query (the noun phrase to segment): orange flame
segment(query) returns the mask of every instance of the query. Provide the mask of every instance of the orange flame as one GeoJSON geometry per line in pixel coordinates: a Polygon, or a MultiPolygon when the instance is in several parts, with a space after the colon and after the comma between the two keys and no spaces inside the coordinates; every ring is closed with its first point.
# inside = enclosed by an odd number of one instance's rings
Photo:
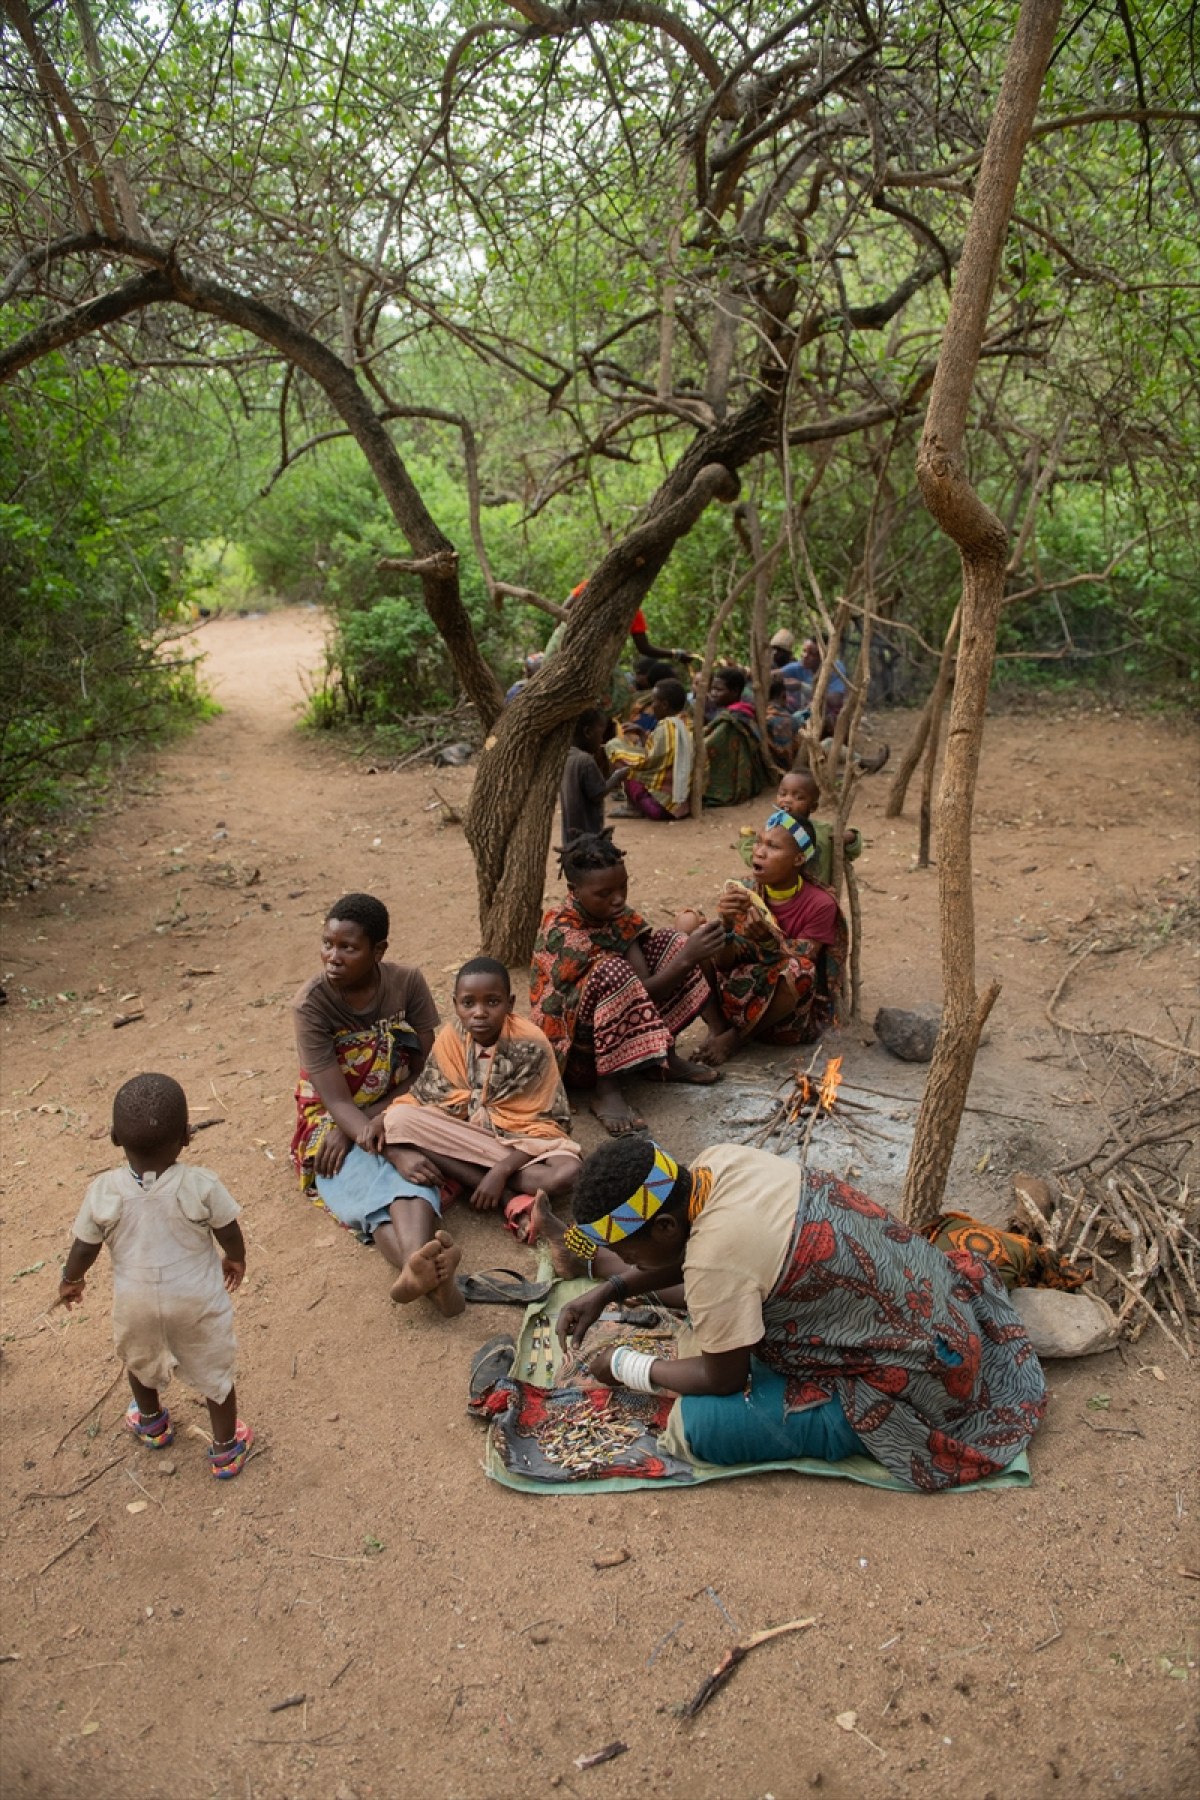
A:
{"type": "Polygon", "coordinates": [[[820,1107],[828,1113],[833,1110],[841,1080],[842,1057],[838,1057],[828,1060],[820,1085],[819,1094],[820,1107]]]}

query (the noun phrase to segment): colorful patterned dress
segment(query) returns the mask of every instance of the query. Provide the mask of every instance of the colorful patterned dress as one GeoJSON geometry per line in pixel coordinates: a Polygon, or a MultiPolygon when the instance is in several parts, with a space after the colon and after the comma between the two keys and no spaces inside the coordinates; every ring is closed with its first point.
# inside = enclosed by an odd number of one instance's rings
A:
{"type": "Polygon", "coordinates": [[[628,961],[629,946],[638,942],[651,975],[667,965],[684,947],[686,936],[671,929],[652,929],[645,918],[627,907],[618,917],[599,925],[585,917],[571,897],[565,904],[546,913],[534,947],[530,991],[530,1017],[550,1041],[565,1079],[580,1086],[649,1066],[663,1064],[675,1038],[701,1013],[709,998],[708,984],[700,969],[691,969],[676,991],[656,1002],[628,961]]]}
{"type": "Polygon", "coordinates": [[[706,727],[704,737],[707,760],[707,770],[703,804],[708,807],[728,806],[752,799],[777,779],[773,769],[768,767],[762,739],[753,711],[745,702],[735,707],[718,711],[706,727]]]}
{"type": "Polygon", "coordinates": [[[762,1041],[783,1044],[814,1043],[839,1017],[843,978],[849,944],[848,926],[833,896],[815,883],[805,882],[796,898],[779,904],[761,896],[752,882],[744,884],[756,900],[716,959],[716,973],[724,1016],[743,1038],[754,1035],[773,1000],[780,981],[788,980],[796,998],[791,1013],[760,1034],[762,1041]]]}
{"type": "Polygon", "coordinates": [[[943,1254],[868,1197],[828,1173],[809,1169],[803,1175],[793,1237],[776,1284],[763,1302],[764,1337],[754,1353],[787,1379],[786,1407],[793,1413],[824,1404],[836,1396],[853,1431],[890,1473],[915,1489],[927,1492],[975,1482],[1004,1468],[1027,1446],[1046,1409],[1045,1379],[1023,1325],[989,1266],[964,1250],[943,1254]]]}
{"type": "MultiPolygon", "coordinates": [[[[406,1027],[402,1018],[381,1019],[359,1030],[337,1032],[333,1038],[333,1050],[354,1104],[363,1110],[395,1090],[408,1079],[413,1059],[420,1047],[416,1033],[406,1027]]],[[[334,1122],[307,1076],[302,1070],[295,1092],[297,1119],[291,1146],[291,1159],[306,1193],[314,1190],[314,1165],[317,1152],[334,1122]]]]}

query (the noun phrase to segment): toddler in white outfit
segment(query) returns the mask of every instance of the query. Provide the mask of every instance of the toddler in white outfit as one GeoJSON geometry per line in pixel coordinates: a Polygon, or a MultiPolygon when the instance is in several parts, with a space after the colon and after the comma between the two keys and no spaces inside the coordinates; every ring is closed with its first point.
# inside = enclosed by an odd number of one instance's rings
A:
{"type": "Polygon", "coordinates": [[[127,1429],[154,1450],[167,1447],[175,1430],[158,1394],[176,1371],[206,1396],[213,1434],[209,1465],[215,1478],[228,1480],[241,1472],[253,1441],[253,1432],[237,1418],[232,1294],[244,1278],[246,1253],[236,1204],[215,1173],[177,1162],[190,1137],[186,1096],[177,1081],[160,1074],[142,1074],[125,1083],[114,1099],[111,1137],[128,1158],[124,1167],[103,1173],[89,1188],[74,1226],[72,1247],[62,1270],[59,1297],[68,1308],[83,1300],[86,1274],[106,1242],[112,1255],[114,1282],[113,1326],[116,1348],[126,1368],[134,1398],[126,1416],[127,1429]]]}

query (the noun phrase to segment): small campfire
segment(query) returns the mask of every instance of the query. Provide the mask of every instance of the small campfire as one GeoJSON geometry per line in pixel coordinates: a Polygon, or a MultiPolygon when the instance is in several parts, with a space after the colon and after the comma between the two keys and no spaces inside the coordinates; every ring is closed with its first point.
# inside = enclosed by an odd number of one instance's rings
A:
{"type": "Polygon", "coordinates": [[[861,1115],[870,1115],[873,1110],[869,1105],[849,1098],[842,1090],[842,1056],[829,1058],[820,1073],[816,1073],[817,1051],[806,1069],[798,1067],[772,1093],[770,1110],[764,1117],[755,1121],[742,1140],[761,1148],[770,1147],[777,1155],[798,1147],[803,1158],[820,1121],[836,1116],[839,1125],[851,1139],[860,1131],[874,1137],[884,1137],[861,1115]]]}

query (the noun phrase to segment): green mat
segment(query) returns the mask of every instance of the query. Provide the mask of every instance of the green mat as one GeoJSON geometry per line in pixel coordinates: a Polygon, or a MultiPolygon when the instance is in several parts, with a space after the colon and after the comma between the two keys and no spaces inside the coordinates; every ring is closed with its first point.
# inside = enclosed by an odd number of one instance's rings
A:
{"type": "MultiPolygon", "coordinates": [[[[484,1464],[487,1477],[511,1489],[532,1494],[593,1494],[598,1492],[661,1491],[670,1487],[687,1488],[701,1482],[783,1471],[829,1478],[839,1478],[911,1495],[914,1490],[893,1478],[880,1463],[865,1455],[856,1455],[835,1463],[807,1458],[719,1466],[695,1459],[685,1443],[677,1406],[659,1443],[665,1453],[688,1465],[691,1474],[650,1480],[624,1477],[585,1478],[556,1481],[531,1479],[506,1468],[489,1427],[484,1464]]],[[[562,1306],[595,1285],[586,1279],[555,1282],[546,1300],[527,1308],[518,1338],[512,1378],[535,1386],[554,1387],[563,1354],[555,1331],[546,1332],[544,1321],[548,1317],[552,1324],[562,1306]]],[[[970,1485],[945,1491],[963,1495],[981,1490],[1029,1486],[1031,1478],[1027,1455],[1023,1452],[1000,1473],[970,1485]]],[[[539,1269],[539,1280],[552,1279],[553,1270],[546,1261],[539,1269]]]]}

